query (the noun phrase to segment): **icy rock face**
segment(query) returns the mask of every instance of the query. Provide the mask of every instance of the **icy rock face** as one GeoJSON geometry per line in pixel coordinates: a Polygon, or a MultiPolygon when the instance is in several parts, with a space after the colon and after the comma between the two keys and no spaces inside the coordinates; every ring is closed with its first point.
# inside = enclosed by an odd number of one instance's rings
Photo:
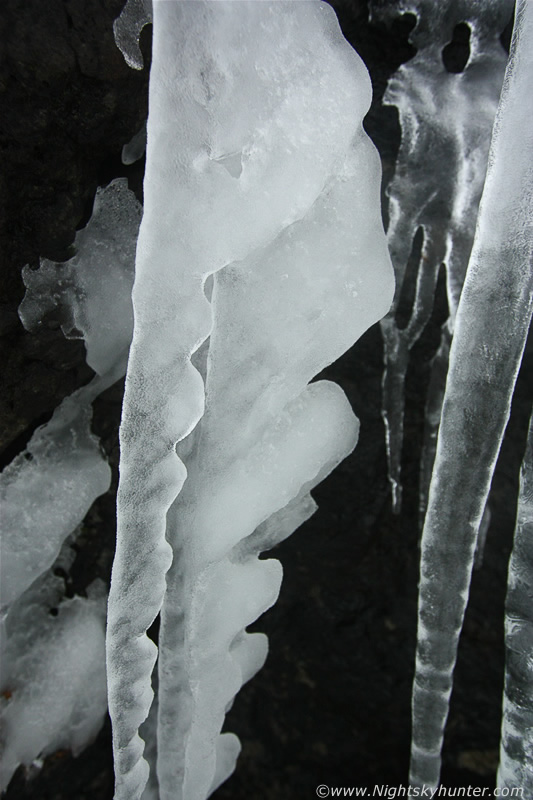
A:
{"type": "Polygon", "coordinates": [[[59,317],[66,338],[84,338],[88,364],[98,375],[103,376],[112,371],[117,361],[122,361],[121,368],[124,372],[133,328],[133,313],[131,303],[131,288],[133,284],[136,242],[143,209],[128,188],[125,177],[113,181],[105,188],[97,190],[92,215],[86,227],[76,234],[74,246],[76,253],[67,263],[56,263],[42,258],[39,270],[34,271],[25,266],[22,275],[27,291],[18,313],[26,329],[37,332],[44,316],[54,311],[59,317]]]}
{"type": "Polygon", "coordinates": [[[498,787],[510,789],[521,786],[526,797],[533,795],[533,606],[531,600],[531,589],[533,579],[533,415],[530,422],[526,452],[522,463],[516,525],[513,548],[509,565],[509,571],[505,621],[506,655],[506,664],[500,760],[498,776],[498,787]]]}
{"type": "MultiPolygon", "coordinates": [[[[457,314],[436,456],[422,541],[420,579],[417,658],[413,695],[413,739],[411,757],[411,783],[436,787],[439,779],[440,754],[458,642],[466,606],[477,535],[505,428],[533,308],[533,135],[528,99],[533,96],[533,5],[527,1],[518,2],[510,56],[494,126],[485,185],[483,191],[472,252],[457,314]]],[[[524,716],[520,735],[531,736],[530,722],[524,716]]],[[[515,642],[508,637],[508,645],[512,650],[515,642]]]]}
{"type": "Polygon", "coordinates": [[[119,179],[97,193],[92,217],[87,226],[75,236],[76,256],[61,265],[43,259],[39,270],[33,271],[27,267],[22,271],[27,290],[19,312],[26,329],[37,332],[43,318],[52,311],[59,315],[65,334],[84,338],[87,352],[87,361],[97,374],[91,383],[75,392],[60,405],[49,422],[37,429],[24,451],[0,475],[0,498],[2,503],[1,604],[3,609],[28,588],[35,578],[52,565],[64,540],[80,523],[96,498],[109,488],[111,473],[97,441],[90,431],[91,401],[124,373],[133,324],[131,296],[136,239],[141,216],[141,208],[124,179],[119,179]]]}
{"type": "Polygon", "coordinates": [[[116,44],[123,54],[126,62],[131,68],[141,70],[144,64],[142,54],[139,45],[139,37],[144,27],[152,21],[152,0],[127,0],[125,5],[120,15],[114,23],[114,32],[116,44]]]}
{"type": "Polygon", "coordinates": [[[97,440],[90,432],[91,413],[88,406],[79,407],[70,399],[62,404],[50,422],[36,431],[28,446],[0,475],[0,503],[2,507],[2,557],[0,563],[0,595],[2,608],[6,608],[30,586],[34,580],[53,564],[64,541],[84,518],[95,499],[109,488],[111,475],[109,467],[103,457],[97,440]]]}
{"type": "Polygon", "coordinates": [[[512,14],[513,0],[488,0],[482,3],[473,3],[466,0],[403,0],[393,3],[374,0],[372,7],[374,15],[384,17],[405,13],[416,14],[417,24],[409,39],[419,49],[414,58],[400,67],[390,80],[383,101],[398,108],[402,137],[394,179],[388,188],[390,221],[387,234],[396,278],[396,293],[392,309],[381,323],[384,344],[383,413],[386,429],[390,478],[394,508],[398,513],[401,502],[401,455],[403,439],[404,387],[410,351],[420,336],[431,315],[439,270],[442,264],[446,266],[449,319],[443,328],[441,345],[435,358],[427,403],[425,442],[421,476],[421,515],[423,521],[440,417],[451,336],[474,235],[476,215],[485,176],[492,126],[505,70],[506,56],[498,38],[512,14]],[[416,271],[416,286],[412,308],[407,322],[398,322],[398,305],[405,288],[407,265],[418,229],[423,231],[423,241],[416,271]],[[443,54],[459,22],[470,32],[470,56],[462,72],[452,73],[445,68],[443,54]]]}
{"type": "Polygon", "coordinates": [[[0,765],[4,789],[16,767],[65,746],[77,754],[100,729],[106,708],[105,651],[104,645],[105,591],[100,585],[93,585],[88,597],[62,601],[64,583],[47,569],[70,566],[66,541],[72,541],[94,500],[109,488],[111,472],[101,448],[90,430],[92,400],[124,374],[132,328],[131,292],[136,238],[142,212],[123,178],[98,191],[91,220],[75,239],[76,254],[69,262],[58,264],[43,260],[39,271],[23,270],[27,291],[19,312],[25,327],[37,332],[44,317],[51,312],[62,322],[65,334],[85,339],[88,362],[97,373],[93,380],[64,400],[47,424],[37,429],[25,450],[0,475],[0,501],[2,506],[1,589],[0,632],[2,663],[0,715],[3,729],[0,765]],[[55,618],[48,612],[58,606],[55,618]]]}
{"type": "MultiPolygon", "coordinates": [[[[106,594],[104,585],[98,580],[88,587],[88,598],[75,597],[68,600],[62,599],[64,582],[49,571],[36,580],[28,591],[12,605],[2,639],[2,673],[0,679],[0,747],[1,753],[0,790],[5,789],[19,764],[29,765],[36,759],[67,747],[76,755],[96,736],[102,725],[107,708],[105,669],[105,628],[106,594]]],[[[60,562],[63,567],[68,566],[68,554],[60,562]]]]}
{"type": "MultiPolygon", "coordinates": [[[[163,799],[203,800],[232,772],[240,745],[235,735],[220,733],[226,709],[240,686],[258,670],[266,657],[266,637],[244,629],[277,599],[282,569],[276,560],[258,560],[258,553],[287,536],[315,510],[309,491],[355,446],[358,425],[341,390],[327,381],[306,385],[325,366],[342,354],[390,305],[394,284],[379,212],[380,167],[377,155],[360,124],[370,102],[370,84],[364,66],[342,37],[333,11],[323,3],[263,2],[154,2],[154,35],[150,95],[144,215],[139,237],[134,290],[135,329],[128,368],[122,424],[117,553],[113,570],[108,623],[108,687],[114,734],[117,800],[140,798],[149,775],[138,730],[153,703],[150,677],[158,651],[145,632],[160,611],[157,742],[148,748],[151,764],[156,752],[157,780],[151,775],[149,793],[163,799]]],[[[153,713],[143,731],[155,731],[153,713]]]]}

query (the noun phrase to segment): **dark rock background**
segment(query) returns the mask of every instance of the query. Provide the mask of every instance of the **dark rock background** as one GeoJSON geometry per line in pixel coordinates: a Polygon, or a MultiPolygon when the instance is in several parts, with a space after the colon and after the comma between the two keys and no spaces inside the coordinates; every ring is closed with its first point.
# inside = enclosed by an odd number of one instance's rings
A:
{"type": "MultiPolygon", "coordinates": [[[[254,626],[269,633],[271,647],[267,665],[238,696],[225,726],[242,737],[243,750],[235,776],[216,793],[223,800],[301,800],[314,797],[317,784],[367,787],[406,784],[410,733],[410,689],[414,665],[418,555],[417,492],[424,403],[430,364],[447,311],[444,290],[440,284],[431,324],[414,351],[407,383],[406,440],[404,450],[404,502],[401,517],[391,514],[380,409],[381,341],[376,327],[325,374],[342,385],[362,423],[357,450],[313,493],[321,508],[307,524],[273,552],[284,565],[285,577],[278,604],[254,626]]],[[[0,8],[0,143],[2,158],[0,193],[0,327],[3,388],[0,400],[0,440],[2,468],[16,455],[64,397],[91,378],[81,342],[65,340],[56,319],[49,318],[38,336],[24,332],[16,312],[25,292],[19,272],[24,264],[38,266],[40,256],[62,261],[69,257],[75,232],[88,221],[96,188],[123,174],[141,198],[143,162],[125,168],[120,161],[121,147],[140,127],[147,114],[148,70],[130,71],[113,41],[112,26],[124,0],[5,0],[0,8]]],[[[476,572],[461,644],[445,745],[442,782],[450,786],[493,786],[497,764],[503,667],[503,611],[507,562],[512,540],[518,478],[531,402],[533,369],[531,349],[524,360],[508,430],[491,493],[492,520],[482,568],[476,572]]],[[[406,40],[413,20],[405,16],[390,27],[369,25],[365,0],[332,0],[344,31],[369,66],[376,97],[365,124],[382,154],[385,184],[391,177],[400,134],[395,110],[379,106],[389,75],[415,52],[406,40]]],[[[75,759],[66,751],[48,757],[42,770],[19,768],[6,794],[6,800],[109,800],[114,792],[109,721],[95,742],[75,759]]],[[[96,576],[109,581],[115,534],[114,497],[110,493],[97,501],[85,520],[65,594],[81,593],[96,576]]],[[[119,421],[122,387],[116,385],[96,401],[93,430],[102,440],[117,479],[119,421]]],[[[151,30],[143,32],[142,48],[149,63],[151,30]]]]}

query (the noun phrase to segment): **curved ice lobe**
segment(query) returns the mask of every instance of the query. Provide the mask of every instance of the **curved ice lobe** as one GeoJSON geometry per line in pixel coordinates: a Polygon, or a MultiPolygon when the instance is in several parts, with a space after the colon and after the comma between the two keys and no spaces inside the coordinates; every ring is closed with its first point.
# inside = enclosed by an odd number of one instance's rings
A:
{"type": "Polygon", "coordinates": [[[127,64],[133,69],[142,70],[144,66],[143,56],[139,46],[140,35],[144,27],[152,22],[152,0],[127,0],[122,12],[113,24],[113,28],[116,44],[121,51],[127,64]]]}
{"type": "Polygon", "coordinates": [[[530,797],[533,793],[533,607],[531,601],[531,587],[533,583],[533,415],[530,422],[526,451],[521,467],[520,486],[514,542],[509,565],[505,618],[506,662],[498,787],[511,789],[522,787],[524,794],[530,797]]]}
{"type": "MultiPolygon", "coordinates": [[[[23,596],[13,603],[9,616],[2,626],[2,674],[0,680],[0,790],[5,790],[19,764],[29,766],[38,758],[42,758],[58,750],[67,748],[76,756],[96,737],[103,723],[107,708],[105,668],[105,636],[106,591],[103,583],[97,580],[87,588],[87,597],[65,599],[63,581],[50,571],[38,578],[23,596]]],[[[63,563],[71,561],[67,556],[63,563]]]]}
{"type": "Polygon", "coordinates": [[[378,208],[379,167],[373,147],[361,133],[346,155],[344,163],[303,218],[281,232],[266,247],[216,273],[212,299],[214,318],[208,361],[205,413],[196,429],[194,455],[187,461],[188,479],[169,516],[167,536],[181,552],[169,572],[160,635],[160,708],[159,767],[160,786],[170,787],[182,780],[184,798],[204,797],[222,759],[226,776],[234,768],[237,740],[219,738],[225,711],[244,681],[263,664],[266,641],[247,636],[245,628],[277,599],[281,577],[278,562],[258,560],[259,553],[292,533],[314,510],[309,491],[355,447],[359,426],[342,391],[331,382],[308,383],[322,368],[340,356],[387,308],[393,291],[378,208]],[[169,669],[181,648],[179,669],[169,669]]]}
{"type": "Polygon", "coordinates": [[[533,311],[533,140],[529,101],[533,94],[533,4],[518,2],[510,56],[493,131],[486,178],[469,265],[458,308],[450,354],[450,365],[422,542],[417,657],[413,696],[413,742],[411,760],[411,782],[416,785],[437,786],[439,778],[440,754],[458,642],[467,601],[477,536],[510,408],[513,391],[533,311]]]}
{"type": "Polygon", "coordinates": [[[60,321],[64,335],[68,338],[83,338],[85,342],[87,363],[100,377],[115,370],[120,361],[120,369],[125,372],[127,356],[133,330],[133,313],[131,301],[137,236],[143,210],[133,192],[128,189],[127,179],[120,178],[97,190],[91,217],[85,228],[77,232],[74,244],[75,254],[68,262],[58,263],[42,258],[39,270],[23,269],[22,275],[27,291],[19,309],[19,315],[26,329],[36,333],[45,316],[53,315],[60,321]]]}
{"type": "Polygon", "coordinates": [[[146,149],[146,138],[147,132],[145,123],[126,145],[124,145],[122,149],[121,160],[124,165],[131,165],[143,157],[146,149]]]}
{"type": "Polygon", "coordinates": [[[388,188],[390,221],[387,235],[396,278],[396,294],[392,309],[381,324],[384,343],[383,414],[386,430],[390,480],[394,510],[399,513],[401,502],[401,455],[403,439],[404,387],[410,351],[421,334],[431,315],[438,274],[441,264],[446,266],[449,319],[444,329],[441,346],[434,361],[431,392],[428,403],[421,491],[421,510],[423,519],[428,485],[427,477],[431,474],[450,339],[473,239],[476,215],[485,176],[490,137],[505,68],[505,54],[498,39],[512,12],[512,0],[491,0],[483,4],[457,0],[436,3],[431,0],[403,0],[399,3],[381,3],[377,0],[372,5],[374,15],[387,18],[400,13],[414,13],[418,22],[409,39],[418,49],[416,56],[398,69],[389,82],[383,101],[398,108],[402,137],[394,178],[388,188]],[[415,297],[407,324],[398,323],[398,307],[416,232],[422,228],[423,243],[417,268],[415,297]],[[446,70],[443,54],[458,24],[467,25],[470,31],[470,54],[464,69],[459,73],[446,70]]]}
{"type": "Polygon", "coordinates": [[[135,326],[127,377],[121,436],[121,478],[118,501],[118,538],[110,598],[108,630],[108,686],[114,733],[117,800],[141,796],[148,772],[138,731],[152,702],[150,678],[157,652],[145,632],[162,608],[159,675],[158,778],[161,798],[204,798],[233,768],[239,741],[232,735],[219,736],[225,709],[241,684],[261,666],[266,654],[265,637],[247,635],[243,629],[275,600],[281,578],[280,566],[238,546],[276,512],[283,536],[310,514],[309,488],[354,446],[357,426],[340,389],[319,384],[305,391],[306,382],[352,343],[358,334],[387,310],[392,296],[392,273],[379,214],[379,162],[360,124],[370,102],[370,82],[362,63],[342,37],[333,10],[323,3],[278,2],[155,2],[144,216],[139,235],[134,291],[135,326]],[[255,292],[259,304],[255,318],[240,294],[243,287],[255,292]],[[207,387],[190,359],[204,363],[207,346],[207,387]],[[243,341],[247,362],[234,361],[243,341]],[[287,462],[283,474],[277,475],[278,456],[287,462]],[[244,498],[234,524],[230,514],[244,498]],[[234,342],[229,352],[222,340],[234,342]]]}

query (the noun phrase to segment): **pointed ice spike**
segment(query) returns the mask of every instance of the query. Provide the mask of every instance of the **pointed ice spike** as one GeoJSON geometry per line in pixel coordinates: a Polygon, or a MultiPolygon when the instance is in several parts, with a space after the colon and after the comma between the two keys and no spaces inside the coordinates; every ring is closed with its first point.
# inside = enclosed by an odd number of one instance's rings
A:
{"type": "MultiPolygon", "coordinates": [[[[451,332],[473,240],[475,217],[484,180],[491,130],[505,69],[505,54],[498,39],[512,11],[512,0],[490,0],[474,4],[465,0],[401,0],[397,2],[373,0],[370,10],[373,16],[389,17],[406,12],[416,15],[417,23],[409,38],[419,51],[391,77],[383,102],[398,107],[402,136],[394,179],[388,187],[390,222],[387,236],[396,276],[396,298],[390,313],[382,322],[385,361],[382,408],[386,431],[389,478],[392,490],[394,512],[399,513],[401,504],[401,461],[403,440],[404,388],[411,349],[424,329],[432,312],[437,276],[442,263],[446,265],[448,303],[450,314],[449,327],[451,332]],[[424,232],[424,246],[415,268],[417,275],[416,297],[406,328],[398,322],[398,307],[405,288],[407,267],[416,232],[421,226],[424,232]],[[461,72],[448,71],[443,54],[459,23],[466,28],[470,37],[470,50],[466,64],[461,72]]],[[[435,366],[429,403],[433,416],[440,417],[439,401],[445,387],[440,377],[446,374],[447,362],[441,359],[435,366]]],[[[432,463],[435,426],[430,419],[425,440],[430,448],[425,466],[432,463]]],[[[427,482],[423,473],[421,484],[421,505],[425,507],[427,482]]]]}
{"type": "Polygon", "coordinates": [[[139,236],[133,297],[135,324],[123,406],[117,548],[109,603],[108,652],[109,701],[114,731],[117,800],[139,800],[149,772],[138,730],[152,702],[151,675],[157,652],[145,631],[161,610],[158,673],[157,779],[161,800],[203,800],[233,769],[239,746],[235,736],[220,733],[225,713],[241,685],[263,664],[267,640],[243,630],[275,601],[281,581],[280,563],[257,558],[262,547],[283,539],[315,509],[307,493],[355,446],[359,426],[341,389],[326,381],[308,383],[390,308],[394,281],[379,210],[380,163],[361,123],[370,103],[371,89],[366,67],[344,39],[332,8],[322,2],[155,2],[143,220],[139,236]]]}
{"type": "Polygon", "coordinates": [[[517,5],[511,51],[493,132],[488,167],[472,253],[458,310],[450,357],[450,365],[422,543],[416,671],[413,692],[413,733],[410,780],[414,786],[438,786],[440,769],[440,755],[458,643],[468,596],[477,535],[507,421],[516,377],[520,364],[533,308],[533,188],[532,184],[533,142],[530,101],[533,94],[533,3],[521,0],[517,5]]]}
{"type": "Polygon", "coordinates": [[[520,487],[514,543],[509,565],[505,620],[506,661],[498,788],[510,790],[521,788],[524,797],[533,797],[533,608],[531,600],[531,588],[533,584],[533,415],[530,421],[527,447],[521,469],[520,487]]]}

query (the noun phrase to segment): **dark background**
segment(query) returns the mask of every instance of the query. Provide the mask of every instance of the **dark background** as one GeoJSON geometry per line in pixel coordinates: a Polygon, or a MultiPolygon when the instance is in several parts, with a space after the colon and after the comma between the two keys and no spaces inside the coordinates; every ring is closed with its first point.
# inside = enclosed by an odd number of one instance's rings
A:
{"type": "MultiPolygon", "coordinates": [[[[403,462],[404,500],[402,516],[391,515],[380,407],[381,338],[376,326],[325,374],[342,385],[361,421],[360,441],[354,453],[313,493],[321,508],[303,528],[272,552],[283,563],[285,576],[278,604],[253,627],[268,633],[271,647],[267,665],[238,696],[225,726],[239,735],[244,746],[235,775],[216,794],[222,800],[303,800],[314,797],[316,785],[363,786],[406,784],[410,733],[410,692],[414,663],[418,553],[417,491],[424,402],[430,364],[448,308],[441,280],[430,326],[414,349],[408,375],[405,442],[403,462]]],[[[143,162],[125,168],[120,161],[121,148],[140,127],[147,114],[148,68],[136,73],[127,67],[113,40],[112,27],[124,0],[5,0],[0,8],[0,146],[2,156],[0,194],[0,315],[2,394],[0,401],[1,467],[10,462],[64,397],[91,378],[81,342],[65,340],[56,320],[50,317],[37,337],[24,331],[16,313],[25,291],[19,274],[25,263],[38,267],[39,256],[61,261],[70,257],[75,231],[88,221],[96,188],[123,174],[141,198],[143,162]]],[[[531,396],[532,357],[528,350],[518,384],[513,411],[490,497],[492,519],[482,568],[475,573],[461,644],[444,750],[442,780],[445,785],[493,786],[497,764],[503,668],[503,611],[507,562],[512,540],[519,466],[523,454],[531,396]]],[[[367,63],[374,86],[374,102],[365,124],[382,155],[385,183],[391,178],[399,140],[396,110],[379,105],[389,75],[415,52],[407,40],[413,18],[401,18],[390,27],[369,24],[364,0],[334,0],[343,31],[367,63]]],[[[76,759],[64,751],[48,756],[41,772],[19,768],[6,794],[6,800],[108,800],[114,792],[109,721],[95,742],[76,759]]],[[[109,581],[115,532],[113,492],[98,499],[86,518],[66,594],[82,593],[95,576],[109,581]]],[[[112,464],[116,489],[121,386],[115,386],[96,401],[93,430],[101,439],[112,464]]],[[[450,50],[459,67],[464,60],[466,44],[457,41],[450,50]]],[[[151,28],[142,35],[142,49],[149,64],[151,28]]]]}

